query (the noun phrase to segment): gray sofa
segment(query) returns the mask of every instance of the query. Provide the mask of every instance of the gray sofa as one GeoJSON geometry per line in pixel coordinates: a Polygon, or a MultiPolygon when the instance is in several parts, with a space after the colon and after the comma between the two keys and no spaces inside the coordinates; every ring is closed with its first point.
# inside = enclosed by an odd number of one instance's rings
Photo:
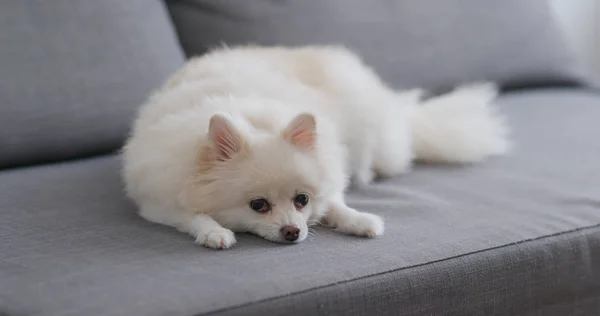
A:
{"type": "Polygon", "coordinates": [[[126,0],[0,1],[0,314],[13,315],[542,315],[600,315],[600,91],[594,88],[561,37],[544,0],[466,0],[462,1],[358,0],[305,1],[239,0],[126,0]],[[350,191],[350,205],[382,215],[387,221],[386,235],[372,240],[349,237],[318,228],[315,237],[295,246],[277,245],[252,236],[240,235],[236,247],[227,251],[210,250],[194,244],[187,235],[142,220],[122,192],[119,151],[135,111],[151,90],[161,84],[186,58],[223,43],[232,44],[250,43],[295,45],[319,43],[343,43],[361,54],[392,86],[399,88],[426,87],[434,94],[466,81],[492,80],[501,84],[504,90],[498,102],[512,126],[515,148],[511,156],[495,158],[479,165],[460,167],[418,165],[411,174],[350,191]]]}

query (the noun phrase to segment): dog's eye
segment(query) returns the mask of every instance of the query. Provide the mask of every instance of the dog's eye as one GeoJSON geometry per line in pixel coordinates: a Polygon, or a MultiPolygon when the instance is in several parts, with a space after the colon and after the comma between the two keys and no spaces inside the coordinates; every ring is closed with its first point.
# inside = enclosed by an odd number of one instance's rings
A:
{"type": "Polygon", "coordinates": [[[296,195],[294,199],[294,204],[297,209],[301,209],[308,204],[309,200],[309,196],[306,194],[303,193],[296,195]]]}
{"type": "Polygon", "coordinates": [[[263,199],[264,198],[261,198],[257,199],[251,200],[249,205],[251,209],[259,213],[265,213],[269,211],[270,210],[270,206],[267,200],[263,199]]]}

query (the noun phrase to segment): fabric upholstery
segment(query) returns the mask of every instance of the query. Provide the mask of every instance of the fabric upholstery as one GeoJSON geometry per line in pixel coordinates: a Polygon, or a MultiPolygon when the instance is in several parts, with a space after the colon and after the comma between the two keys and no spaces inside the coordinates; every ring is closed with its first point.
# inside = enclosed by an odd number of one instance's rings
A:
{"type": "Polygon", "coordinates": [[[600,292],[599,288],[600,270],[597,265],[600,261],[600,227],[596,226],[530,241],[512,244],[479,252],[465,254],[422,265],[412,266],[349,281],[342,284],[334,284],[288,296],[280,296],[255,303],[224,309],[212,315],[277,315],[286,316],[291,311],[302,310],[301,315],[395,315],[399,316],[418,315],[504,315],[583,316],[596,315],[600,308],[600,292]]]}
{"type": "Polygon", "coordinates": [[[183,62],[183,56],[163,2],[156,0],[101,1],[95,0],[55,0],[51,1],[0,1],[0,103],[0,168],[74,158],[113,151],[118,148],[127,133],[134,111],[145,99],[150,91],[158,85],[183,62]]]}
{"type": "Polygon", "coordinates": [[[502,98],[502,111],[509,113],[517,148],[511,156],[494,159],[480,165],[465,167],[419,166],[410,174],[352,191],[349,200],[355,208],[376,212],[386,219],[386,235],[371,240],[339,235],[324,229],[317,229],[315,237],[298,245],[284,246],[240,233],[235,248],[218,252],[193,244],[192,238],[168,228],[140,220],[130,202],[123,198],[119,157],[107,157],[39,167],[0,172],[0,310],[11,315],[287,315],[425,315],[590,315],[600,307],[600,193],[599,133],[600,94],[569,89],[513,93],[502,98]]]}
{"type": "Polygon", "coordinates": [[[460,1],[414,0],[339,0],[317,1],[292,0],[286,1],[256,0],[166,0],[183,46],[188,55],[196,55],[216,46],[254,43],[272,45],[342,44],[361,54],[390,84],[399,87],[423,87],[443,90],[460,83],[478,80],[491,80],[499,82],[508,87],[517,87],[577,82],[581,73],[551,14],[546,0],[466,0],[460,1]]]}

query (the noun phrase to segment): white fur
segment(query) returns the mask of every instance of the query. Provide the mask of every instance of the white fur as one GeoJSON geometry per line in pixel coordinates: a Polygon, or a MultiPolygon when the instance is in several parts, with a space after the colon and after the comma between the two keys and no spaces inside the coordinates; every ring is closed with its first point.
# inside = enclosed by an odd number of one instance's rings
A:
{"type": "Polygon", "coordinates": [[[369,183],[376,177],[391,177],[408,171],[414,160],[453,163],[478,162],[491,155],[502,154],[508,150],[507,130],[503,120],[491,106],[497,92],[491,83],[465,86],[443,96],[421,101],[422,90],[392,91],[355,55],[341,47],[310,46],[306,47],[243,47],[219,49],[191,60],[152,95],[140,111],[124,150],[124,177],[128,194],[139,206],[141,216],[150,221],[172,226],[195,237],[198,242],[212,248],[228,248],[235,244],[234,232],[250,232],[275,242],[287,242],[279,230],[286,225],[296,225],[301,231],[297,243],[307,237],[309,224],[324,223],[343,233],[371,237],[381,235],[384,230],[383,220],[375,215],[354,210],[344,203],[344,194],[351,179],[363,184],[369,183]],[[261,214],[250,209],[249,202],[257,198],[267,198],[273,205],[269,212],[261,214]],[[311,201],[302,209],[297,209],[292,201],[298,193],[307,193],[311,201]]]}

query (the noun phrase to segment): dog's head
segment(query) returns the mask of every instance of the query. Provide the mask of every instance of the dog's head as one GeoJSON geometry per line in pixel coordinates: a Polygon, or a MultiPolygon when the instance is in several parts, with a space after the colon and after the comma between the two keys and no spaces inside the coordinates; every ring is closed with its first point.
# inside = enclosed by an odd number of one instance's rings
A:
{"type": "Polygon", "coordinates": [[[200,149],[196,163],[197,169],[193,179],[190,183],[191,201],[195,208],[210,215],[223,226],[232,230],[252,233],[269,240],[284,243],[297,243],[308,237],[308,227],[314,219],[324,212],[327,198],[334,185],[331,180],[332,170],[338,170],[341,166],[331,166],[318,149],[316,121],[312,114],[300,114],[293,118],[283,129],[268,130],[240,128],[232,118],[224,114],[216,114],[211,118],[206,142],[200,149]]]}

